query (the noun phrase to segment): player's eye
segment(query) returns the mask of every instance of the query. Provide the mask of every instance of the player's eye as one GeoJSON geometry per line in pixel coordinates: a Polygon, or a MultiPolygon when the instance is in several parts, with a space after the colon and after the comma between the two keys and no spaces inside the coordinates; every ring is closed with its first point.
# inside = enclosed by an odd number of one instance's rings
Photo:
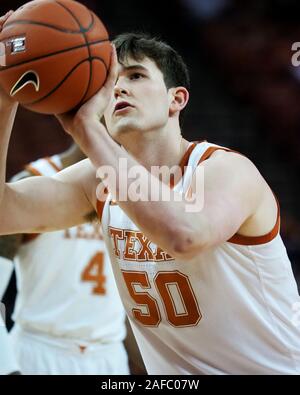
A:
{"type": "Polygon", "coordinates": [[[130,76],[130,79],[133,80],[137,80],[143,78],[143,74],[136,72],[134,74],[133,72],[130,76]]]}

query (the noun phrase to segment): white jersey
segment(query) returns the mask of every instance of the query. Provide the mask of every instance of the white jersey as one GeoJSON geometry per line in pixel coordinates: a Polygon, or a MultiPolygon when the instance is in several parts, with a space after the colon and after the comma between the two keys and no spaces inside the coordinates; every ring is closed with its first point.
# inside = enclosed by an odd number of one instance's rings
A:
{"type": "MultiPolygon", "coordinates": [[[[111,259],[119,291],[132,325],[144,361],[149,374],[300,374],[300,328],[293,325],[293,305],[300,302],[296,284],[286,250],[279,234],[279,213],[276,225],[270,234],[260,237],[245,237],[236,235],[226,242],[202,253],[190,261],[175,260],[143,235],[127,215],[108,197],[102,213],[102,222],[105,238],[110,250],[111,259]]],[[[190,146],[186,163],[192,168],[192,172],[186,171],[181,181],[174,187],[178,193],[186,193],[190,185],[191,175],[201,161],[205,160],[217,149],[226,149],[205,142],[190,146]]]]}
{"type": "Polygon", "coordinates": [[[6,288],[13,270],[12,261],[6,258],[0,257],[0,375],[5,375],[20,370],[15,357],[8,333],[4,322],[5,318],[5,306],[1,304],[1,301],[6,288]]]}
{"type": "MultiPolygon", "coordinates": [[[[98,223],[90,223],[62,231],[58,231],[37,235],[26,235],[23,245],[21,246],[15,259],[18,292],[13,319],[25,331],[43,333],[52,336],[71,339],[89,342],[113,343],[122,341],[126,335],[125,322],[125,312],[120,299],[103,239],[101,227],[98,223]]],[[[53,175],[62,167],[58,155],[48,159],[41,159],[27,166],[27,170],[36,175],[53,175]]]]}
{"type": "Polygon", "coordinates": [[[0,315],[0,351],[1,349],[0,356],[0,375],[7,375],[14,372],[19,371],[20,371],[20,369],[15,357],[12,345],[4,323],[1,314],[0,315]]]}

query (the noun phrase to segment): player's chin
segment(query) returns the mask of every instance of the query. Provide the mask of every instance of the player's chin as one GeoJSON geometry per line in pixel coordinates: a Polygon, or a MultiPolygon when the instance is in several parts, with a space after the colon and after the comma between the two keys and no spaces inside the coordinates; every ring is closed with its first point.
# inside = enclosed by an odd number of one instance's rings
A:
{"type": "Polygon", "coordinates": [[[123,135],[127,133],[141,129],[140,125],[133,119],[129,117],[122,117],[122,118],[118,120],[114,126],[113,134],[116,135],[123,135]]]}

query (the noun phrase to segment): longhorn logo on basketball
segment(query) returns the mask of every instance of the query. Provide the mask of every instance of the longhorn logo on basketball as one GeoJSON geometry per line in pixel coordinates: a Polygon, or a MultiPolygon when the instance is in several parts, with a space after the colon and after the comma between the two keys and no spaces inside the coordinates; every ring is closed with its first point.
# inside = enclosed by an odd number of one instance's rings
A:
{"type": "Polygon", "coordinates": [[[136,202],[139,201],[148,201],[183,202],[185,205],[185,211],[192,213],[199,212],[203,209],[204,203],[204,166],[198,166],[196,170],[191,166],[187,166],[183,169],[179,166],[167,167],[169,166],[152,166],[149,173],[143,166],[137,165],[129,168],[127,158],[120,158],[117,172],[114,167],[108,166],[101,166],[97,171],[97,178],[101,179],[101,183],[97,187],[96,194],[99,201],[106,200],[107,194],[104,193],[104,189],[108,188],[112,198],[121,202],[128,201],[136,202]],[[178,186],[180,187],[180,191],[176,193],[172,190],[178,186]],[[163,181],[158,184],[155,180],[163,181]]]}

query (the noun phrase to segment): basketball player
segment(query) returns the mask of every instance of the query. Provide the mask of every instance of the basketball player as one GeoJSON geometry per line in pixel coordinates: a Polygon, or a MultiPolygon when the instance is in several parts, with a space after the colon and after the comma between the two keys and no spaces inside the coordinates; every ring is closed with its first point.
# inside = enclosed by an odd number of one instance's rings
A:
{"type": "Polygon", "coordinates": [[[8,184],[4,180],[6,154],[16,108],[13,103],[1,109],[0,128],[1,132],[0,233],[37,232],[57,229],[81,224],[92,211],[97,210],[110,254],[116,281],[149,374],[300,374],[300,329],[292,324],[293,304],[300,301],[287,253],[279,234],[279,207],[269,186],[251,161],[239,154],[207,142],[193,144],[182,138],[179,118],[188,101],[188,75],[186,67],[177,53],[161,41],[134,34],[124,34],[115,40],[118,58],[114,50],[109,75],[103,88],[74,114],[66,114],[59,118],[66,132],[70,134],[89,158],[51,177],[35,178],[8,184]],[[164,177],[151,174],[152,166],[189,166],[179,182],[167,182],[164,177]],[[204,207],[194,212],[189,211],[182,195],[202,194],[195,186],[204,171],[204,207]],[[136,199],[132,191],[140,189],[142,199],[136,199]],[[95,178],[95,168],[101,180],[95,178]],[[160,197],[170,195],[169,201],[160,197]],[[100,121],[104,115],[105,125],[100,121]],[[140,183],[137,188],[137,173],[140,183]]]}
{"type": "MultiPolygon", "coordinates": [[[[123,343],[126,334],[125,321],[125,313],[119,297],[104,244],[100,225],[96,222],[90,222],[83,225],[60,231],[37,235],[25,235],[21,245],[15,249],[16,253],[15,259],[18,290],[15,310],[13,316],[15,323],[12,332],[12,343],[23,374],[129,374],[127,356],[123,343]]],[[[62,169],[85,157],[75,144],[63,154],[35,161],[26,167],[26,171],[15,177],[15,180],[34,175],[50,177],[62,169]]]]}

